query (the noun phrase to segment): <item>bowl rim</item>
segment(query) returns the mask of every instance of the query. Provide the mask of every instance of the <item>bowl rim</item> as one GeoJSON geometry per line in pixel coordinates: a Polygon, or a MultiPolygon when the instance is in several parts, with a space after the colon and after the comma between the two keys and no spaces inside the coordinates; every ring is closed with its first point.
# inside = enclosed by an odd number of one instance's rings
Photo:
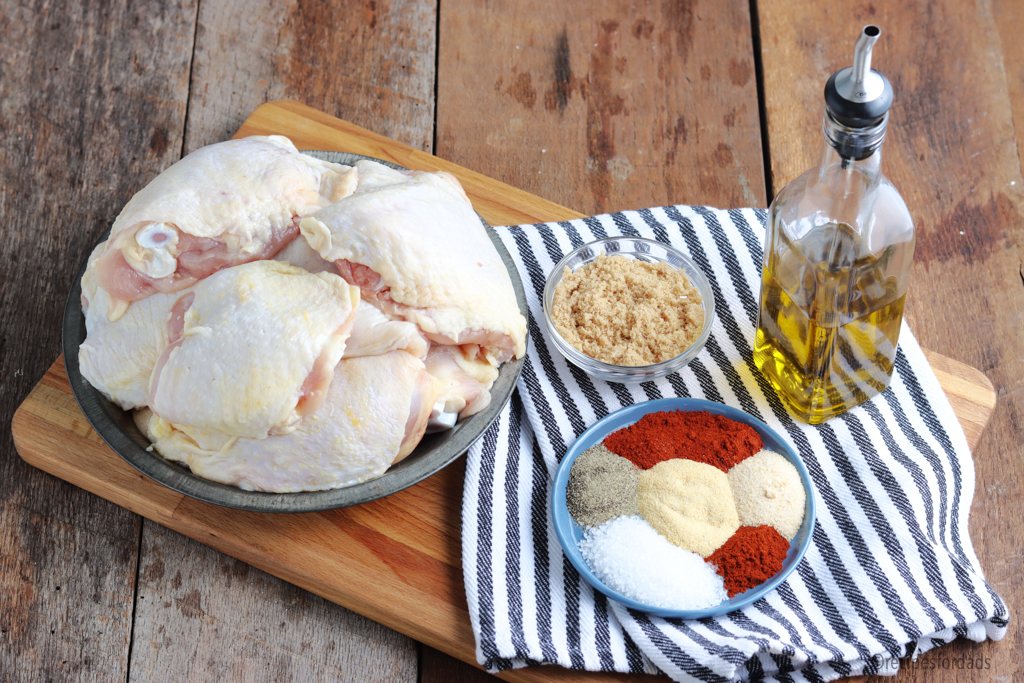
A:
{"type": "MultiPolygon", "coordinates": [[[[545,325],[557,348],[575,364],[597,374],[612,375],[639,375],[657,377],[674,371],[684,358],[688,362],[706,343],[710,336],[716,315],[713,289],[707,277],[693,260],[673,246],[657,240],[636,236],[624,235],[598,239],[579,246],[562,257],[547,276],[541,301],[545,325]],[[548,302],[553,301],[555,289],[567,264],[585,249],[626,240],[632,242],[653,245],[665,250],[682,262],[686,267],[682,268],[693,285],[700,291],[704,310],[704,323],[700,334],[694,343],[675,356],[659,363],[642,366],[626,366],[611,364],[586,355],[574,347],[560,334],[551,318],[551,307],[548,302]]],[[[619,253],[618,255],[629,256],[632,252],[619,253]]],[[[675,266],[671,261],[660,261],[675,266]]],[[[605,256],[610,252],[604,250],[605,256]]]]}
{"type": "Polygon", "coordinates": [[[550,500],[554,530],[565,556],[586,582],[609,598],[631,609],[664,618],[695,619],[720,616],[747,606],[772,592],[779,585],[797,568],[810,546],[816,519],[816,507],[813,487],[808,471],[791,445],[779,433],[757,418],[739,409],[724,404],[697,398],[673,397],[637,403],[609,414],[584,431],[570,446],[560,462],[553,479],[550,500]],[[646,414],[668,410],[705,411],[751,425],[765,441],[765,448],[778,452],[795,465],[806,493],[804,516],[797,534],[790,542],[790,548],[781,571],[767,581],[716,605],[702,610],[679,610],[655,607],[627,597],[605,585],[593,572],[580,553],[577,539],[584,531],[569,514],[566,504],[566,486],[572,465],[580,454],[612,432],[635,423],[646,414]],[[769,449],[768,441],[778,447],[769,449]]]}
{"type": "MultiPolygon", "coordinates": [[[[485,432],[511,398],[526,356],[508,361],[499,370],[499,377],[492,389],[492,403],[482,411],[458,423],[453,430],[442,433],[450,436],[450,440],[434,437],[439,443],[426,453],[413,452],[374,479],[334,489],[280,493],[247,490],[199,477],[182,464],[171,461],[147,450],[148,441],[133,423],[131,414],[109,401],[81,375],[78,359],[79,347],[86,337],[85,318],[81,306],[81,281],[92,249],[86,255],[69,291],[64,310],[61,340],[67,375],[77,403],[90,424],[104,442],[125,461],[145,476],[181,494],[223,507],[256,512],[293,513],[326,511],[365,503],[382,498],[414,485],[448,466],[467,451],[485,432]],[[494,391],[500,381],[500,393],[494,391]]],[[[509,273],[519,308],[524,317],[529,314],[521,277],[509,253],[492,227],[480,216],[481,223],[509,273]]],[[[393,162],[354,153],[314,150],[299,150],[305,154],[323,160],[350,165],[361,159],[373,160],[395,169],[408,170],[393,162]]],[[[109,227],[95,243],[109,238],[109,227]]]]}

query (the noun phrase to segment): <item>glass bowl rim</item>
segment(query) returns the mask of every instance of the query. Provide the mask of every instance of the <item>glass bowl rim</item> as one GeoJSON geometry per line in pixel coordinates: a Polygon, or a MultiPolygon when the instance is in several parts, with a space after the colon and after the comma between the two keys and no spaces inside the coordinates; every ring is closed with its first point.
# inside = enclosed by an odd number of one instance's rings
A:
{"type": "MultiPolygon", "coordinates": [[[[546,279],[541,303],[543,310],[545,324],[557,347],[572,362],[600,374],[628,374],[660,376],[671,373],[682,360],[688,361],[705,345],[713,327],[716,312],[713,291],[709,279],[693,260],[674,247],[661,241],[637,236],[624,235],[603,238],[583,244],[563,256],[553,268],[546,279]],[[561,274],[569,262],[585,249],[620,241],[627,241],[645,243],[661,248],[680,260],[687,268],[679,267],[669,261],[661,261],[685,271],[692,284],[700,291],[704,310],[704,326],[695,342],[675,356],[655,364],[640,366],[627,366],[611,364],[586,355],[571,345],[559,332],[552,321],[549,300],[553,302],[555,288],[561,280],[561,274]]],[[[625,252],[620,255],[627,256],[634,252],[625,252]]]]}

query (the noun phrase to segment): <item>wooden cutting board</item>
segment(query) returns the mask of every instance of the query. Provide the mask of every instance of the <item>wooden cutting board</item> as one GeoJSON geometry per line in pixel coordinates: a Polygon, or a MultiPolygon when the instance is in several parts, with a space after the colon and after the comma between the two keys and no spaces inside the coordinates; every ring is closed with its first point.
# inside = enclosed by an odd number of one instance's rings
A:
{"type": "MultiPolygon", "coordinates": [[[[295,514],[252,513],[222,508],[183,496],[139,474],[104,444],[80,411],[73,397],[61,356],[15,413],[11,428],[19,454],[30,464],[259,568],[346,607],[468,663],[475,664],[475,646],[464,591],[461,566],[460,517],[464,463],[462,459],[419,484],[387,498],[356,507],[321,513],[295,514]]],[[[493,226],[577,218],[580,214],[297,103],[281,101],[262,105],[246,120],[235,137],[257,134],[285,134],[301,149],[346,151],[390,160],[409,168],[450,171],[460,179],[478,212],[493,226]]],[[[926,352],[973,448],[993,411],[996,396],[990,382],[980,371],[944,357],[926,352]]],[[[504,672],[502,678],[519,681],[648,679],[604,674],[592,674],[548,666],[504,672]]]]}

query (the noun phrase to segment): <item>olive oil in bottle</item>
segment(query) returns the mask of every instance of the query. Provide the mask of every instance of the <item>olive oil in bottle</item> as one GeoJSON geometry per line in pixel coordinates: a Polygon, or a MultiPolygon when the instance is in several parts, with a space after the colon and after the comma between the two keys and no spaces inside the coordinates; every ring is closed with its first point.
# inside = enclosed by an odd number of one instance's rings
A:
{"type": "Polygon", "coordinates": [[[880,170],[881,150],[893,93],[887,79],[870,69],[870,52],[880,30],[868,25],[856,43],[854,67],[835,73],[826,86],[825,142],[818,165],[786,186],[773,202],[769,211],[758,324],[754,346],[754,362],[799,417],[816,424],[855,406],[886,390],[890,380],[900,331],[914,245],[913,223],[903,199],[880,170]]]}

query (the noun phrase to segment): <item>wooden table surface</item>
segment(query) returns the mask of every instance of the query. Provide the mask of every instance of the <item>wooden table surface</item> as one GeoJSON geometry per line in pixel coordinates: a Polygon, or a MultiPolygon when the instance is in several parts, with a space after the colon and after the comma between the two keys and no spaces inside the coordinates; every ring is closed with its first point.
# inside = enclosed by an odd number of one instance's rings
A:
{"type": "MultiPolygon", "coordinates": [[[[970,526],[975,549],[991,583],[1015,611],[1024,603],[1021,438],[1024,415],[1024,184],[1018,148],[1024,140],[1024,6],[1017,0],[804,3],[793,0],[626,0],[497,2],[394,0],[272,2],[268,0],[75,3],[0,0],[0,422],[6,426],[0,444],[0,681],[477,681],[486,674],[30,467],[17,456],[7,427],[14,411],[59,353],[60,317],[66,293],[84,255],[133,193],[184,153],[231,136],[256,106],[274,99],[296,100],[587,214],[674,203],[765,207],[773,194],[814,162],[821,142],[822,88],[831,71],[849,65],[854,38],[866,22],[883,27],[872,64],[891,78],[896,94],[882,168],[902,192],[916,220],[918,240],[907,316],[921,345],[983,370],[999,392],[995,415],[975,451],[977,482],[970,526]]],[[[900,681],[1012,681],[1023,677],[1021,632],[1013,621],[1005,641],[976,645],[962,640],[929,653],[899,674],[900,681]]]]}

